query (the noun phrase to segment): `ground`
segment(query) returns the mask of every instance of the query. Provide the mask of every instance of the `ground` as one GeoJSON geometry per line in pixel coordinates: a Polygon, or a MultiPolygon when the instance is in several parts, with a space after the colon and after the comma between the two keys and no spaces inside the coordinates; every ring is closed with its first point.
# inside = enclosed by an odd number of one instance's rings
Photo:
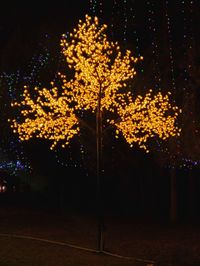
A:
{"type": "Polygon", "coordinates": [[[50,210],[34,207],[28,204],[22,206],[14,204],[1,204],[0,209],[0,265],[3,266],[62,266],[74,265],[81,266],[106,266],[110,265],[117,266],[126,266],[130,265],[135,266],[153,265],[160,266],[200,266],[200,228],[199,223],[178,223],[173,225],[168,222],[162,222],[154,220],[138,220],[132,217],[122,216],[107,213],[104,217],[106,227],[105,234],[105,250],[108,254],[100,254],[95,252],[97,245],[97,220],[95,216],[78,210],[61,213],[50,210]],[[84,250],[85,247],[92,250],[84,250]]]}

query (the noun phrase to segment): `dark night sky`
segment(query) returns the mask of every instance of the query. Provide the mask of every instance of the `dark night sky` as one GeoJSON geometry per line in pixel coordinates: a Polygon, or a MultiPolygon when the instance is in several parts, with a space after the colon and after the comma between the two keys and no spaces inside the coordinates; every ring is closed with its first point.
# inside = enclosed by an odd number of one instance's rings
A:
{"type": "MultiPolygon", "coordinates": [[[[23,3],[19,1],[10,4],[10,2],[6,3],[1,7],[0,22],[0,37],[1,35],[0,49],[3,59],[1,58],[2,64],[6,64],[8,69],[14,65],[8,60],[10,56],[14,62],[14,60],[18,61],[18,58],[33,54],[37,47],[38,42],[41,40],[44,34],[49,34],[51,38],[59,40],[61,34],[72,30],[73,27],[77,25],[78,20],[84,18],[84,14],[91,14],[91,5],[89,0],[76,0],[72,1],[49,2],[45,5],[41,0],[41,4],[33,1],[23,3]],[[13,54],[19,54],[17,56],[13,54]],[[5,56],[7,60],[4,60],[5,56]]],[[[116,12],[113,9],[113,1],[109,0],[103,1],[103,10],[101,14],[99,12],[100,8],[96,8],[97,14],[102,20],[102,22],[108,24],[112,22],[112,12],[116,12]]],[[[123,22],[123,12],[118,5],[118,13],[114,14],[115,17],[114,22],[116,26],[115,33],[119,32],[119,37],[122,33],[121,30],[123,22]]],[[[138,18],[142,19],[146,12],[143,6],[143,1],[133,1],[136,8],[137,8],[138,18]]],[[[143,26],[141,23],[141,30],[143,26]]]]}
{"type": "MultiPolygon", "coordinates": [[[[22,3],[18,1],[11,4],[5,2],[1,8],[0,21],[0,34],[1,38],[0,45],[1,56],[0,63],[0,68],[3,70],[7,70],[18,66],[23,57],[26,62],[36,50],[44,34],[48,34],[52,40],[59,43],[59,41],[61,34],[71,30],[77,23],[80,18],[83,18],[86,13],[90,13],[90,0],[75,0],[73,1],[48,2],[48,4],[33,2],[22,3]]],[[[130,0],[126,2],[132,5],[129,6],[134,7],[137,14],[136,18],[135,25],[129,13],[127,22],[131,24],[128,34],[132,37],[130,38],[133,43],[135,42],[133,31],[135,27],[140,39],[139,47],[143,50],[150,46],[152,39],[149,28],[151,25],[148,21],[148,5],[144,0],[140,1],[139,0],[133,1],[130,0]]],[[[101,15],[102,22],[107,24],[114,23],[114,31],[117,39],[122,38],[124,25],[124,12],[123,5],[114,6],[116,10],[113,9],[113,1],[109,0],[104,1],[102,1],[103,5],[102,13],[97,15],[101,15]]],[[[183,27],[182,18],[180,15],[180,5],[179,1],[170,1],[169,5],[172,27],[175,33],[173,34],[174,39],[180,38],[176,45],[180,45],[182,41],[182,35],[183,27]]],[[[155,21],[156,31],[162,36],[163,42],[166,42],[164,34],[166,34],[167,28],[166,29],[165,16],[164,1],[157,1],[154,4],[156,12],[154,17],[155,21]]],[[[97,8],[97,13],[99,13],[100,8],[97,8]]],[[[130,9],[125,12],[130,12],[130,9]]]]}
{"type": "Polygon", "coordinates": [[[66,1],[64,4],[55,2],[41,5],[38,2],[33,4],[30,2],[24,3],[14,2],[12,5],[8,4],[1,7],[0,24],[0,32],[1,40],[0,44],[1,58],[1,70],[11,70],[18,67],[22,61],[27,62],[38,48],[38,42],[40,42],[45,34],[48,34],[52,40],[59,41],[61,34],[72,29],[72,28],[78,21],[81,18],[89,11],[89,1],[75,1],[66,1]]]}

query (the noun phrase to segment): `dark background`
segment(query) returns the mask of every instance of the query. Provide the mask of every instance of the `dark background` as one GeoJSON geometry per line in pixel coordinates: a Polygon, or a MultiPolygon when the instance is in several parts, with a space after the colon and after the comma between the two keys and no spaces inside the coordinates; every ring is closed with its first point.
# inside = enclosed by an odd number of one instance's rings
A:
{"type": "MultiPolygon", "coordinates": [[[[155,152],[147,155],[136,147],[131,150],[123,140],[116,142],[112,134],[106,141],[103,156],[104,172],[102,176],[103,184],[103,196],[105,209],[129,213],[135,215],[157,215],[165,218],[169,216],[170,200],[170,180],[171,168],[167,162],[160,164],[160,155],[155,152]]],[[[0,71],[14,72],[20,69],[24,72],[34,54],[42,46],[46,46],[52,57],[58,58],[60,37],[63,33],[70,32],[77,23],[87,13],[91,14],[90,1],[68,1],[64,3],[55,2],[46,4],[32,3],[6,3],[1,7],[0,22],[0,34],[1,38],[0,45],[0,71]]],[[[64,163],[66,155],[67,166],[58,163],[54,153],[49,150],[49,143],[31,139],[29,143],[23,144],[27,155],[33,167],[33,173],[29,180],[32,191],[38,191],[48,199],[56,207],[61,205],[85,209],[95,209],[96,195],[95,148],[95,141],[86,139],[83,145],[88,145],[90,150],[84,157],[84,162],[81,161],[79,141],[75,141],[69,150],[58,151],[58,159],[64,163]]],[[[144,92],[148,88],[154,87],[155,83],[153,76],[152,33],[149,27],[147,1],[129,1],[125,12],[123,4],[117,4],[113,11],[113,1],[102,1],[102,8],[98,5],[96,12],[102,22],[112,26],[110,32],[113,38],[119,41],[123,48],[130,47],[134,50],[136,43],[134,38],[133,29],[137,31],[139,38],[139,53],[145,56],[145,64],[139,68],[136,90],[144,92]],[[135,8],[136,18],[133,25],[130,18],[127,25],[126,40],[124,42],[124,12],[130,13],[129,5],[135,8]]],[[[160,51],[159,65],[162,77],[162,86],[166,89],[173,89],[170,73],[169,47],[165,9],[165,1],[154,1],[155,14],[154,19],[160,51]]],[[[172,43],[174,51],[175,67],[175,77],[178,89],[173,92],[178,102],[184,78],[184,71],[181,67],[185,47],[183,47],[183,21],[180,10],[180,1],[169,1],[169,14],[171,18],[172,32],[172,43]]],[[[192,176],[195,181],[193,185],[196,189],[194,202],[195,216],[199,217],[199,172],[198,167],[192,170],[185,168],[178,168],[174,170],[177,177],[177,186],[179,214],[182,219],[186,217],[190,209],[188,201],[190,194],[188,187],[189,181],[188,176],[192,176]]],[[[197,47],[199,43],[198,31],[198,25],[199,4],[195,2],[195,7],[193,15],[193,34],[197,47]]],[[[43,76],[43,82],[52,80],[59,63],[55,60],[52,64],[53,68],[49,68],[43,76]]],[[[194,50],[195,59],[198,64],[199,54],[194,50]]],[[[198,83],[194,83],[194,90],[198,87],[198,83]]]]}

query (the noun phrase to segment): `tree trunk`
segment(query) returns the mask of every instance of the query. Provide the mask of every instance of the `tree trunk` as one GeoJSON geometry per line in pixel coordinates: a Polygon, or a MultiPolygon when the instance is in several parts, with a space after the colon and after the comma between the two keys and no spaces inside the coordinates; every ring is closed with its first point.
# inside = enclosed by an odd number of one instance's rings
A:
{"type": "Polygon", "coordinates": [[[98,215],[98,240],[97,238],[98,243],[97,244],[99,253],[100,252],[102,252],[104,248],[104,234],[103,236],[104,230],[103,211],[102,192],[102,180],[101,176],[102,170],[102,120],[101,101],[101,86],[100,89],[98,97],[98,102],[96,116],[96,141],[97,161],[97,205],[98,211],[97,209],[98,215]]]}

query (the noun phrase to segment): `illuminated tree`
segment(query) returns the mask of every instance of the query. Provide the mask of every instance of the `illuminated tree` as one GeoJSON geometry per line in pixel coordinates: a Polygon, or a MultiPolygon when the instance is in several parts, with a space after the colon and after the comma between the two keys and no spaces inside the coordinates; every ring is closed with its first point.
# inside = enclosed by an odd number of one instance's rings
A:
{"type": "MultiPolygon", "coordinates": [[[[22,121],[12,119],[12,127],[14,132],[18,133],[21,140],[28,140],[34,136],[37,138],[47,139],[52,141],[51,150],[59,143],[65,148],[74,136],[79,134],[81,126],[85,126],[88,124],[82,120],[83,112],[96,115],[96,135],[98,192],[100,197],[100,192],[101,184],[100,180],[102,155],[102,140],[104,131],[111,126],[116,126],[116,137],[122,134],[131,147],[135,143],[148,152],[146,143],[148,139],[157,136],[164,140],[172,136],[176,136],[180,134],[180,130],[175,124],[179,111],[176,106],[171,106],[169,99],[169,93],[164,96],[160,93],[153,96],[151,90],[145,97],[139,96],[134,99],[131,92],[127,89],[128,82],[133,79],[136,74],[134,66],[140,58],[134,57],[129,49],[123,54],[117,42],[109,41],[105,33],[106,25],[100,25],[97,16],[93,19],[86,14],[85,23],[80,20],[76,29],[69,36],[63,35],[61,41],[62,51],[68,66],[72,71],[71,79],[66,75],[59,73],[61,83],[61,87],[57,86],[51,81],[51,89],[43,88],[44,89],[34,88],[37,95],[35,99],[26,85],[23,92],[24,100],[20,103],[15,102],[11,105],[20,107],[22,117],[22,121]]],[[[102,227],[102,221],[100,218],[99,227],[98,247],[101,252],[103,250],[102,227]]]]}

